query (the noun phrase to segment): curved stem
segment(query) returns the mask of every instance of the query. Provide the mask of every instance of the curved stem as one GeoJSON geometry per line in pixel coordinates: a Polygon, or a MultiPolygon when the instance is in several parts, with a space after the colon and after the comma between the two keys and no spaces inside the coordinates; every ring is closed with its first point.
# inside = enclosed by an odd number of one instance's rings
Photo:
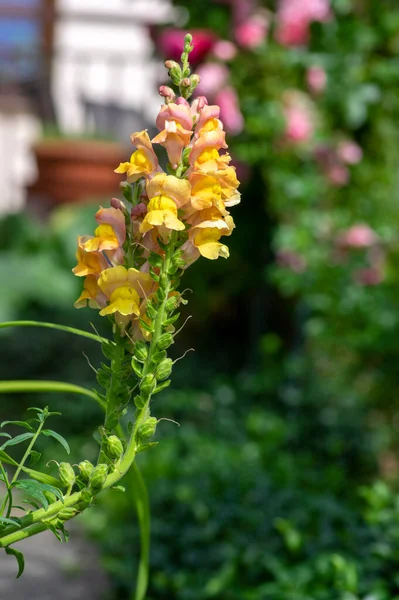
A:
{"type": "Polygon", "coordinates": [[[95,392],[74,384],[63,382],[39,380],[27,380],[23,381],[13,380],[8,381],[0,381],[0,393],[48,392],[67,392],[85,395],[93,399],[104,408],[104,403],[101,399],[95,392]]]}
{"type": "Polygon", "coordinates": [[[0,329],[5,328],[11,327],[26,326],[49,328],[81,336],[101,343],[110,341],[98,335],[75,328],[72,327],[45,322],[25,320],[19,321],[12,321],[4,322],[0,323],[0,329]]]}

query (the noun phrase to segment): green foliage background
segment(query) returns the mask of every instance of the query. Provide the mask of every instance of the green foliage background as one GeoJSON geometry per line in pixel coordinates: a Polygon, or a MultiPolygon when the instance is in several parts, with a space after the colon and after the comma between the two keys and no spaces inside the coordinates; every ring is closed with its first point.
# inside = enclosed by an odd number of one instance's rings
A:
{"type": "MultiPolygon", "coordinates": [[[[173,388],[156,398],[155,415],[179,421],[180,427],[163,420],[159,427],[160,446],[139,458],[149,486],[153,516],[150,600],[201,600],[394,600],[399,598],[399,503],[396,496],[398,419],[399,305],[398,249],[399,71],[399,9],[394,2],[335,0],[333,21],[314,25],[308,48],[281,48],[270,35],[268,42],[252,51],[241,50],[229,67],[246,123],[244,133],[229,140],[232,153],[251,167],[251,176],[243,187],[243,202],[235,211],[236,230],[229,242],[232,257],[227,261],[199,261],[187,273],[185,285],[193,290],[185,316],[192,314],[175,347],[175,358],[194,345],[196,351],[175,365],[173,388]],[[328,75],[327,89],[313,101],[317,124],[313,145],[287,147],[278,143],[284,129],[282,94],[289,88],[306,91],[305,72],[313,64],[322,64],[328,75]],[[364,250],[354,250],[345,261],[335,261],[335,241],[341,231],[361,221],[377,231],[384,254],[383,282],[375,286],[360,286],[353,278],[354,271],[368,262],[364,250]],[[315,144],[332,144],[343,137],[355,140],[363,149],[363,161],[350,168],[350,182],[340,189],[328,183],[314,157],[315,144]],[[299,273],[281,266],[274,258],[281,250],[294,252],[306,259],[306,271],[299,273]]],[[[6,284],[0,297],[0,319],[35,318],[88,328],[88,319],[103,334],[105,325],[93,311],[74,311],[71,307],[81,284],[68,271],[73,268],[76,234],[93,229],[93,206],[55,210],[49,222],[41,225],[25,215],[9,217],[0,224],[0,279],[6,284]]],[[[81,351],[95,364],[101,359],[90,341],[72,340],[57,332],[22,330],[0,334],[0,378],[60,379],[92,387],[95,379],[81,351]]],[[[128,597],[137,560],[138,532],[128,488],[126,494],[110,493],[85,518],[86,527],[102,548],[104,565],[113,576],[113,599],[128,597]]],[[[96,446],[90,437],[100,413],[85,400],[62,395],[49,403],[65,415],[60,431],[69,438],[75,459],[94,457],[96,446]]],[[[229,6],[208,2],[186,3],[191,16],[187,27],[208,27],[224,38],[233,36],[229,6]]],[[[10,397],[1,405],[6,418],[15,418],[33,401],[26,397],[10,397]]],[[[263,6],[274,11],[274,2],[263,6]]]]}

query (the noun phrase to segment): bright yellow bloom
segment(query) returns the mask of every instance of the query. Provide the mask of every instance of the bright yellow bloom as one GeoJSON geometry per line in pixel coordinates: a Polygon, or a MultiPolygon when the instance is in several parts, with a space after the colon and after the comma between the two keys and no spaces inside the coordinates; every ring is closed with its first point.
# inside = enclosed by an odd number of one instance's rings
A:
{"type": "Polygon", "coordinates": [[[153,148],[149,137],[147,131],[143,130],[143,131],[131,135],[132,143],[138,148],[131,156],[129,162],[121,163],[115,171],[117,173],[127,173],[127,180],[132,183],[144,176],[149,176],[158,169],[158,160],[153,148]]]}
{"type": "Polygon", "coordinates": [[[101,308],[105,306],[107,301],[106,296],[103,294],[98,286],[97,279],[96,275],[88,275],[84,282],[84,288],[81,294],[74,304],[75,308],[84,308],[88,303],[91,308],[101,308]]]}
{"type": "Polygon", "coordinates": [[[148,205],[148,212],[140,226],[140,232],[145,233],[156,227],[164,226],[166,229],[179,231],[185,229],[184,223],[177,218],[177,208],[175,202],[167,196],[160,195],[151,199],[148,205]]]}
{"type": "Polygon", "coordinates": [[[147,183],[147,194],[150,199],[147,209],[147,213],[143,221],[140,226],[140,232],[145,233],[156,227],[161,228],[161,233],[167,234],[167,231],[162,230],[184,230],[185,226],[178,218],[177,213],[177,209],[187,204],[190,198],[191,187],[189,182],[164,173],[158,173],[147,183]]]}
{"type": "Polygon", "coordinates": [[[95,231],[95,237],[89,236],[80,238],[83,249],[87,252],[110,250],[114,250],[121,247],[125,240],[126,236],[125,217],[120,209],[110,208],[103,209],[102,206],[96,214],[96,219],[99,224],[95,231]]]}
{"type": "Polygon", "coordinates": [[[139,316],[140,312],[139,307],[141,301],[140,298],[145,297],[150,291],[154,283],[149,274],[141,272],[133,268],[126,269],[124,266],[116,266],[105,270],[101,275],[98,281],[98,285],[101,290],[109,300],[109,305],[100,311],[100,316],[116,313],[125,316],[134,315],[139,316]]]}
{"type": "Polygon", "coordinates": [[[215,260],[220,256],[224,258],[229,258],[229,251],[227,246],[222,244],[218,241],[222,235],[221,231],[215,228],[205,228],[199,230],[195,235],[193,239],[193,243],[198,249],[201,255],[211,260],[215,260]]]}

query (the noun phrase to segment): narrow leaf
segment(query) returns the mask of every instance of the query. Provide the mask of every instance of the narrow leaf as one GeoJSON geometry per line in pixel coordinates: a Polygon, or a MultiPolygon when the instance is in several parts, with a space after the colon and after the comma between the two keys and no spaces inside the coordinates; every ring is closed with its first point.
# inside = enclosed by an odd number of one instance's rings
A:
{"type": "Polygon", "coordinates": [[[34,437],[34,433],[25,433],[19,435],[14,438],[7,440],[1,447],[2,450],[6,448],[7,446],[11,446],[16,445],[34,437]]]}
{"type": "Polygon", "coordinates": [[[47,430],[42,430],[42,433],[48,437],[51,437],[58,441],[64,448],[66,450],[67,454],[70,454],[70,448],[68,443],[63,436],[56,432],[55,431],[46,429],[47,430]]]}
{"type": "Polygon", "coordinates": [[[20,520],[21,519],[14,518],[16,519],[10,518],[0,517],[0,524],[17,526],[19,528],[21,527],[20,520]]]}
{"type": "Polygon", "coordinates": [[[29,455],[29,465],[32,466],[37,463],[40,459],[41,457],[41,453],[34,450],[31,450],[30,454],[29,455]]]}
{"type": "Polygon", "coordinates": [[[21,421],[12,421],[6,420],[8,421],[4,421],[0,424],[0,428],[2,428],[6,425],[10,425],[19,426],[29,430],[30,431],[34,431],[33,427],[27,422],[21,421]]]}
{"type": "Polygon", "coordinates": [[[72,327],[55,324],[47,322],[33,321],[26,321],[12,321],[0,323],[0,329],[3,328],[21,326],[28,326],[49,328],[58,330],[88,338],[98,342],[106,342],[113,343],[108,340],[92,333],[77,329],[72,327]]]}
{"type": "Polygon", "coordinates": [[[19,551],[14,548],[7,547],[5,550],[7,555],[11,555],[15,557],[17,561],[18,565],[18,571],[17,578],[19,578],[22,574],[24,570],[25,564],[24,555],[19,551]]]}

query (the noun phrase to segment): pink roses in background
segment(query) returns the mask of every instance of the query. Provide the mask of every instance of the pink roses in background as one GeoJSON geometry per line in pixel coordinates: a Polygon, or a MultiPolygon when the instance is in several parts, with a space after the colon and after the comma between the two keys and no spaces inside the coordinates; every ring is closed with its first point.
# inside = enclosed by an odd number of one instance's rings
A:
{"type": "Polygon", "coordinates": [[[278,7],[277,14],[276,40],[283,45],[288,46],[299,46],[307,44],[309,40],[310,23],[315,22],[324,22],[330,20],[332,15],[329,0],[280,0],[278,7]]]}
{"type": "Polygon", "coordinates": [[[315,126],[314,117],[314,113],[312,109],[312,105],[308,97],[303,93],[297,90],[289,90],[284,93],[283,100],[283,110],[286,123],[285,130],[285,139],[292,144],[299,144],[307,142],[312,138],[315,126]]]}

